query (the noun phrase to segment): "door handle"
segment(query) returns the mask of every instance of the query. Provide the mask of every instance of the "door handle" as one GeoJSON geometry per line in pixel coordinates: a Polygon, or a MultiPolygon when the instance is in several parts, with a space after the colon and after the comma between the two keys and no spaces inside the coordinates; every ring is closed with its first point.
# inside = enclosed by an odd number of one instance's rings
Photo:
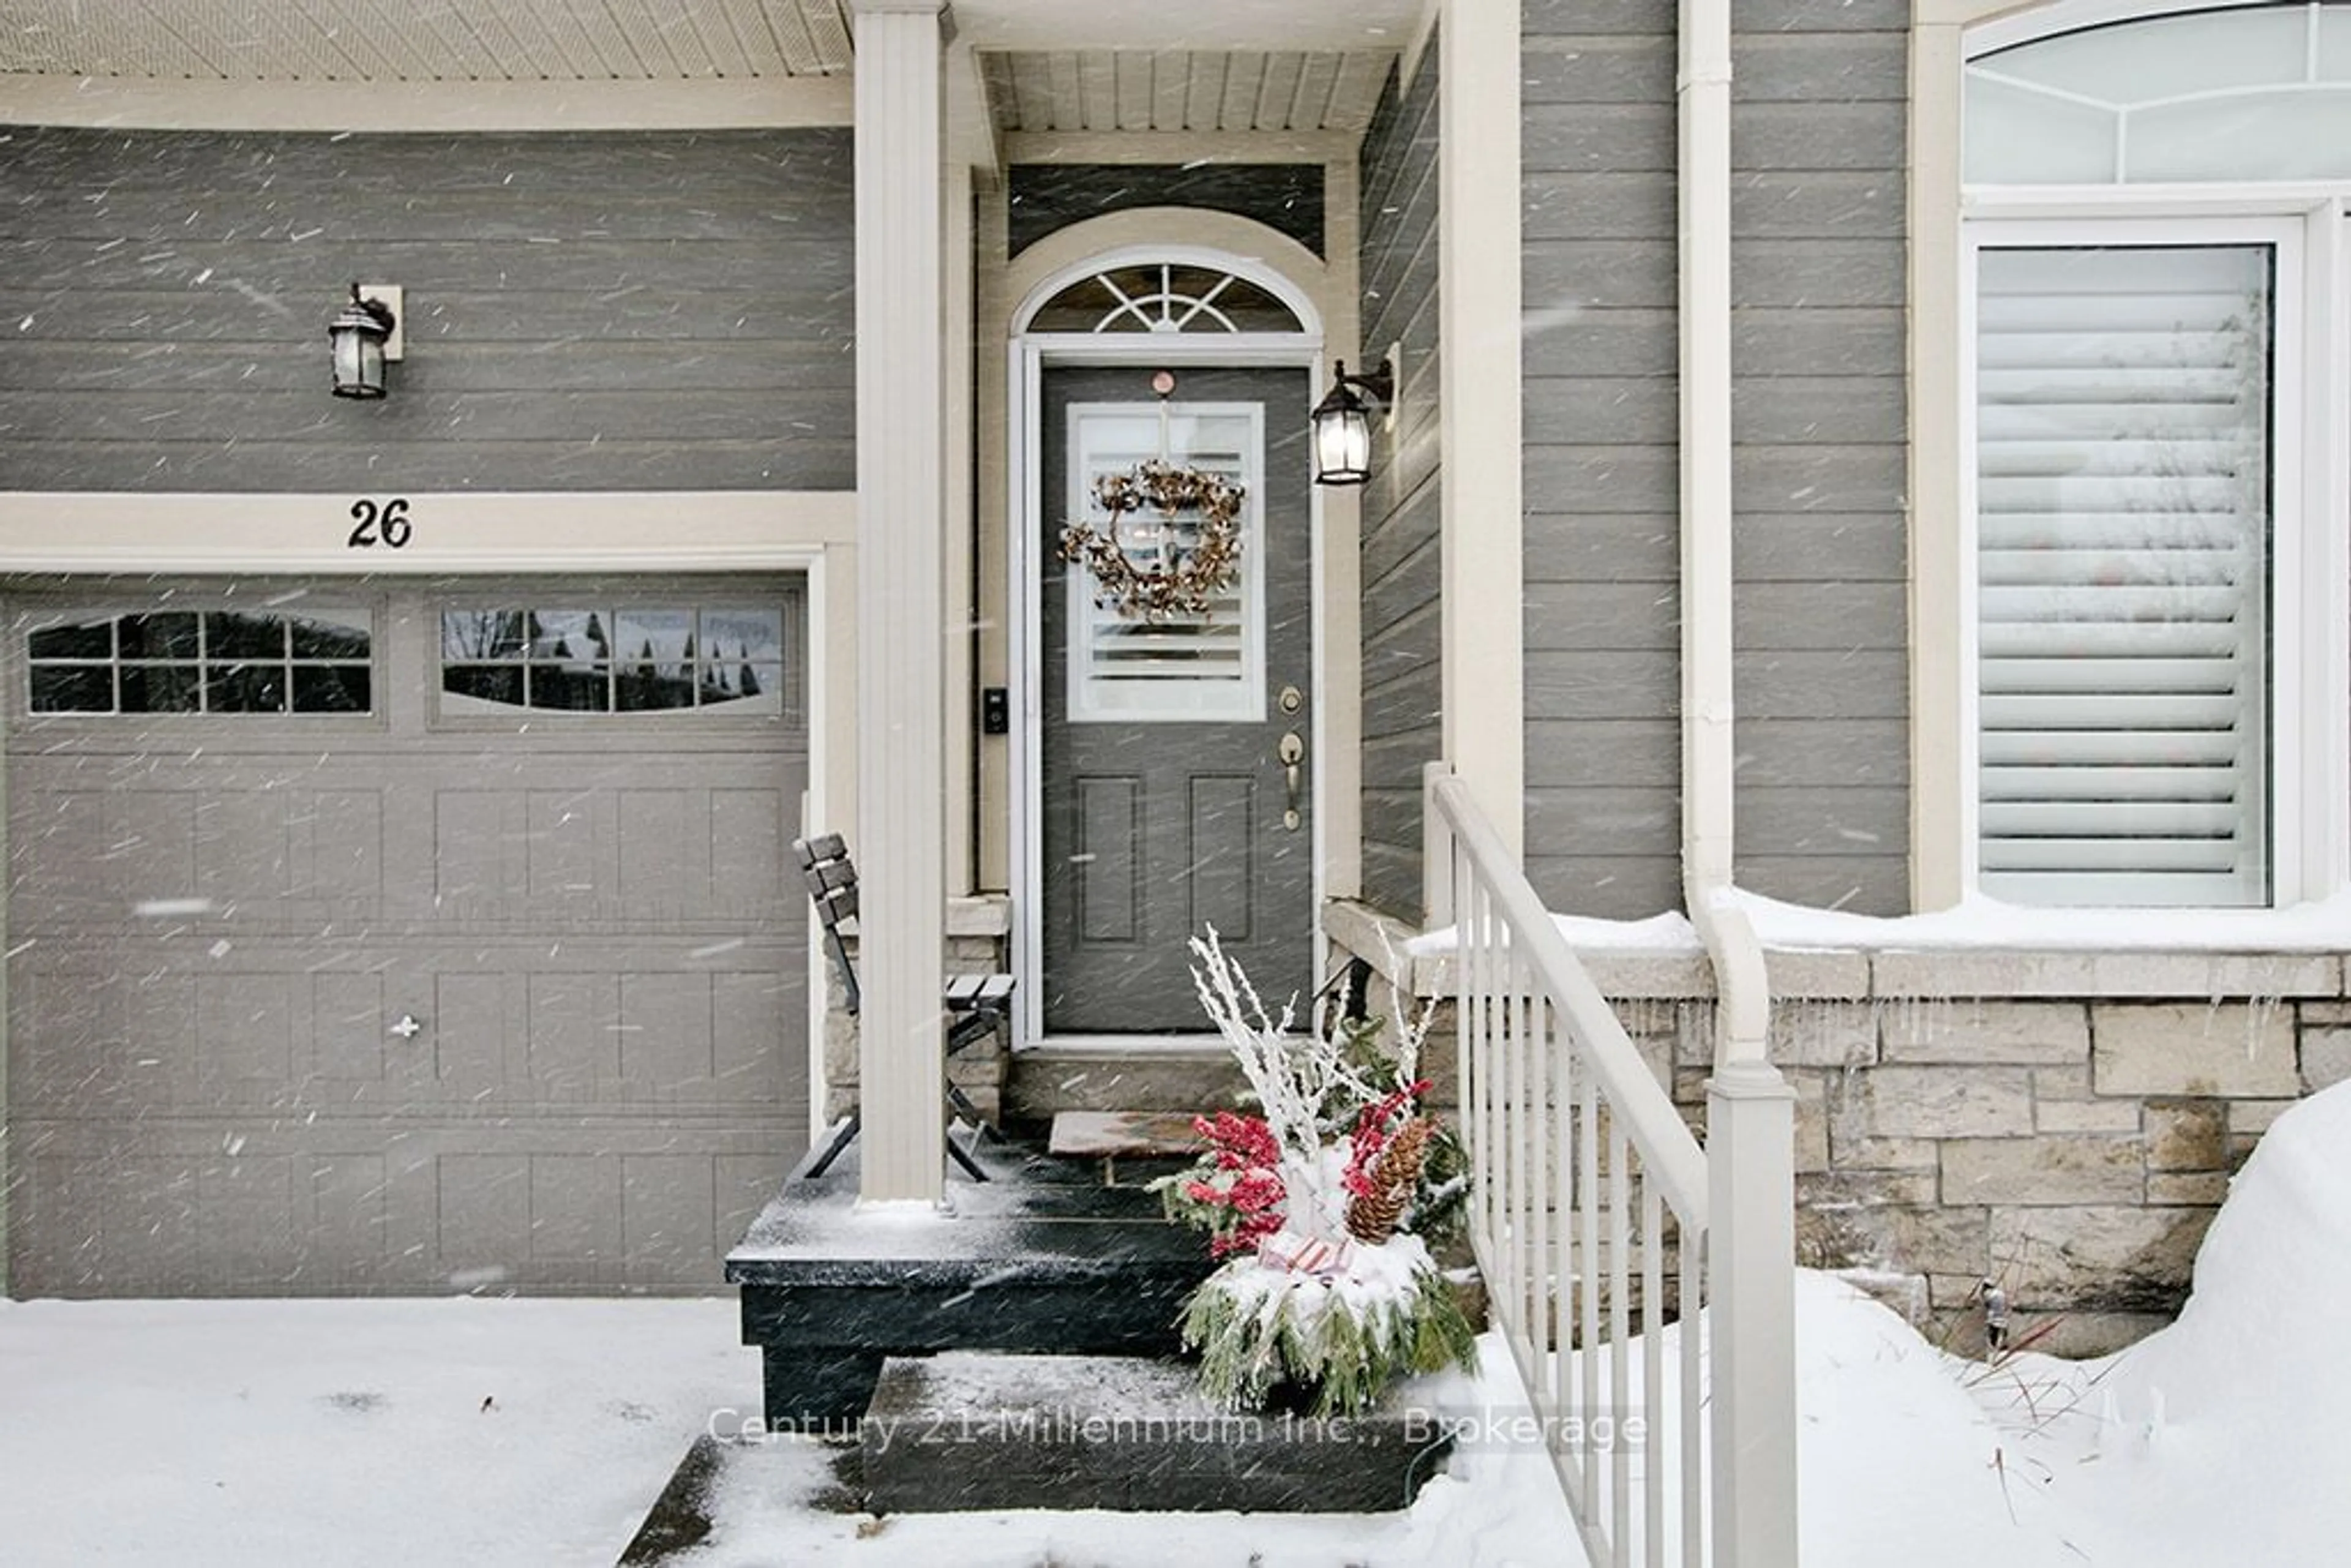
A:
{"type": "Polygon", "coordinates": [[[1286,786],[1285,807],[1282,820],[1285,830],[1295,831],[1301,825],[1302,762],[1305,755],[1305,745],[1301,737],[1294,730],[1282,735],[1277,746],[1277,758],[1284,765],[1286,786]]]}

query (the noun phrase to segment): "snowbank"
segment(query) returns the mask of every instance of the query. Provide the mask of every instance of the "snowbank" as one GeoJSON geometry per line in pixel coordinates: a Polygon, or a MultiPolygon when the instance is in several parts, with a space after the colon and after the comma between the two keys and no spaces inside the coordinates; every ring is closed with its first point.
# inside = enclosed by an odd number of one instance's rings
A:
{"type": "Polygon", "coordinates": [[[1946,1356],[1885,1306],[1833,1275],[1799,1270],[1797,1287],[1801,1561],[1809,1568],[2038,1568],[2081,1564],[2025,1497],[2023,1515],[2011,1516],[2017,1486],[2007,1472],[2004,1433],[1970,1396],[1965,1383],[1969,1364],[1946,1356]]]}
{"type": "Polygon", "coordinates": [[[2085,1407],[2096,1417],[2077,1483],[2101,1524],[2147,1532],[2145,1563],[2342,1563],[2351,1554],[2351,1366],[2339,1318],[2351,1293],[2351,1083],[2308,1099],[2279,1118],[2238,1176],[2197,1258],[2191,1296],[2177,1322],[2090,1373],[2085,1407]]]}
{"type": "Polygon", "coordinates": [[[2208,1568],[2218,1563],[2272,1568],[2351,1562],[2351,1364],[2336,1320],[2351,1291],[2351,1083],[2308,1099],[2279,1119],[2237,1178],[2196,1262],[2193,1293],[2179,1322],[2117,1356],[2079,1364],[2023,1354],[1993,1366],[1943,1356],[1893,1314],[1825,1276],[1800,1275],[1798,1310],[1805,1564],[2111,1564],[2117,1568],[2208,1568]]]}

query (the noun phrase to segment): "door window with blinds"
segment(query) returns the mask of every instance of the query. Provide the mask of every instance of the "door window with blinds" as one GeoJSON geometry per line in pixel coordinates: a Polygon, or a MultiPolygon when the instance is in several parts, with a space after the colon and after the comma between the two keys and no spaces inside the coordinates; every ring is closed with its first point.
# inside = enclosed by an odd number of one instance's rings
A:
{"type": "MultiPolygon", "coordinates": [[[[1258,404],[1176,403],[1079,403],[1070,407],[1070,486],[1064,518],[1106,531],[1113,521],[1097,497],[1096,481],[1158,461],[1217,475],[1242,486],[1238,565],[1228,583],[1212,595],[1205,612],[1177,611],[1147,616],[1123,608],[1081,564],[1067,571],[1068,713],[1072,723],[1250,722],[1264,717],[1261,489],[1262,409],[1258,404]]],[[[1163,570],[1180,560],[1199,538],[1199,519],[1181,511],[1166,516],[1147,506],[1119,519],[1117,544],[1138,571],[1163,570]]]]}
{"type": "Polygon", "coordinates": [[[2276,243],[2016,243],[2032,225],[1980,230],[1975,250],[1975,488],[1979,885],[1989,894],[2022,903],[2077,905],[2261,905],[2270,902],[2275,612],[2281,246],[2276,243]]]}

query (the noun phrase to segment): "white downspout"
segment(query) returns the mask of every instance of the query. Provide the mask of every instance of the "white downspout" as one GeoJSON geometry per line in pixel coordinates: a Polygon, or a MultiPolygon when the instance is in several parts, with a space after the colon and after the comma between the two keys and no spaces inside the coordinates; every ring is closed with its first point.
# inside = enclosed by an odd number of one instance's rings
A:
{"type": "Polygon", "coordinates": [[[1686,905],[1712,960],[1717,988],[1715,1060],[1708,1093],[1709,1340],[1712,1351],[1714,1562],[1718,1568],[1794,1568],[1797,1559],[1792,1277],[1793,1255],[1792,1093],[1766,1056],[1771,1004],[1763,949],[1732,894],[1734,801],[1731,219],[1732,0],[1684,0],[1680,7],[1679,189],[1683,879],[1686,905]]]}
{"type": "Polygon", "coordinates": [[[1684,0],[1680,83],[1680,393],[1683,879],[1687,909],[1716,963],[1721,1020],[1716,1064],[1762,1057],[1770,1010],[1761,956],[1741,911],[1726,896],[1733,882],[1733,591],[1730,51],[1730,0],[1684,0]]]}

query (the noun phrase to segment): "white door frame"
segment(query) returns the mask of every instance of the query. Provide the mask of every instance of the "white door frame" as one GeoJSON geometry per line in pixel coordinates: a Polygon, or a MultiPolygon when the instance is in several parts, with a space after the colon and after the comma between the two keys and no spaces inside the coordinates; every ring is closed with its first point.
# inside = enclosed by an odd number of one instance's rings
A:
{"type": "MultiPolygon", "coordinates": [[[[1042,380],[1046,368],[1070,366],[1305,368],[1312,387],[1321,387],[1326,373],[1320,319],[1301,288],[1245,257],[1196,247],[1138,246],[1087,258],[1040,284],[1016,312],[1008,356],[1008,537],[1010,668],[1022,696],[1009,738],[1013,789],[1010,844],[1013,882],[1012,971],[1021,978],[1014,1018],[1015,1048],[1044,1044],[1041,983],[1043,821],[1040,687],[1042,604],[1039,558],[1045,519],[1038,486],[1042,472],[1042,380]],[[1021,329],[1040,306],[1075,280],[1120,266],[1161,259],[1214,267],[1267,287],[1293,309],[1305,329],[1292,333],[1097,333],[1031,332],[1021,329]]],[[[1323,576],[1325,509],[1321,487],[1310,485],[1311,632],[1314,649],[1311,677],[1316,699],[1326,687],[1327,620],[1323,576]]],[[[1325,874],[1324,767],[1309,767],[1312,910],[1322,906],[1325,874]]],[[[1323,757],[1326,736],[1322,702],[1311,702],[1310,760],[1323,757]]],[[[1317,919],[1311,934],[1318,973],[1325,943],[1317,919]]],[[[1302,425],[1311,404],[1296,411],[1302,425]]]]}

